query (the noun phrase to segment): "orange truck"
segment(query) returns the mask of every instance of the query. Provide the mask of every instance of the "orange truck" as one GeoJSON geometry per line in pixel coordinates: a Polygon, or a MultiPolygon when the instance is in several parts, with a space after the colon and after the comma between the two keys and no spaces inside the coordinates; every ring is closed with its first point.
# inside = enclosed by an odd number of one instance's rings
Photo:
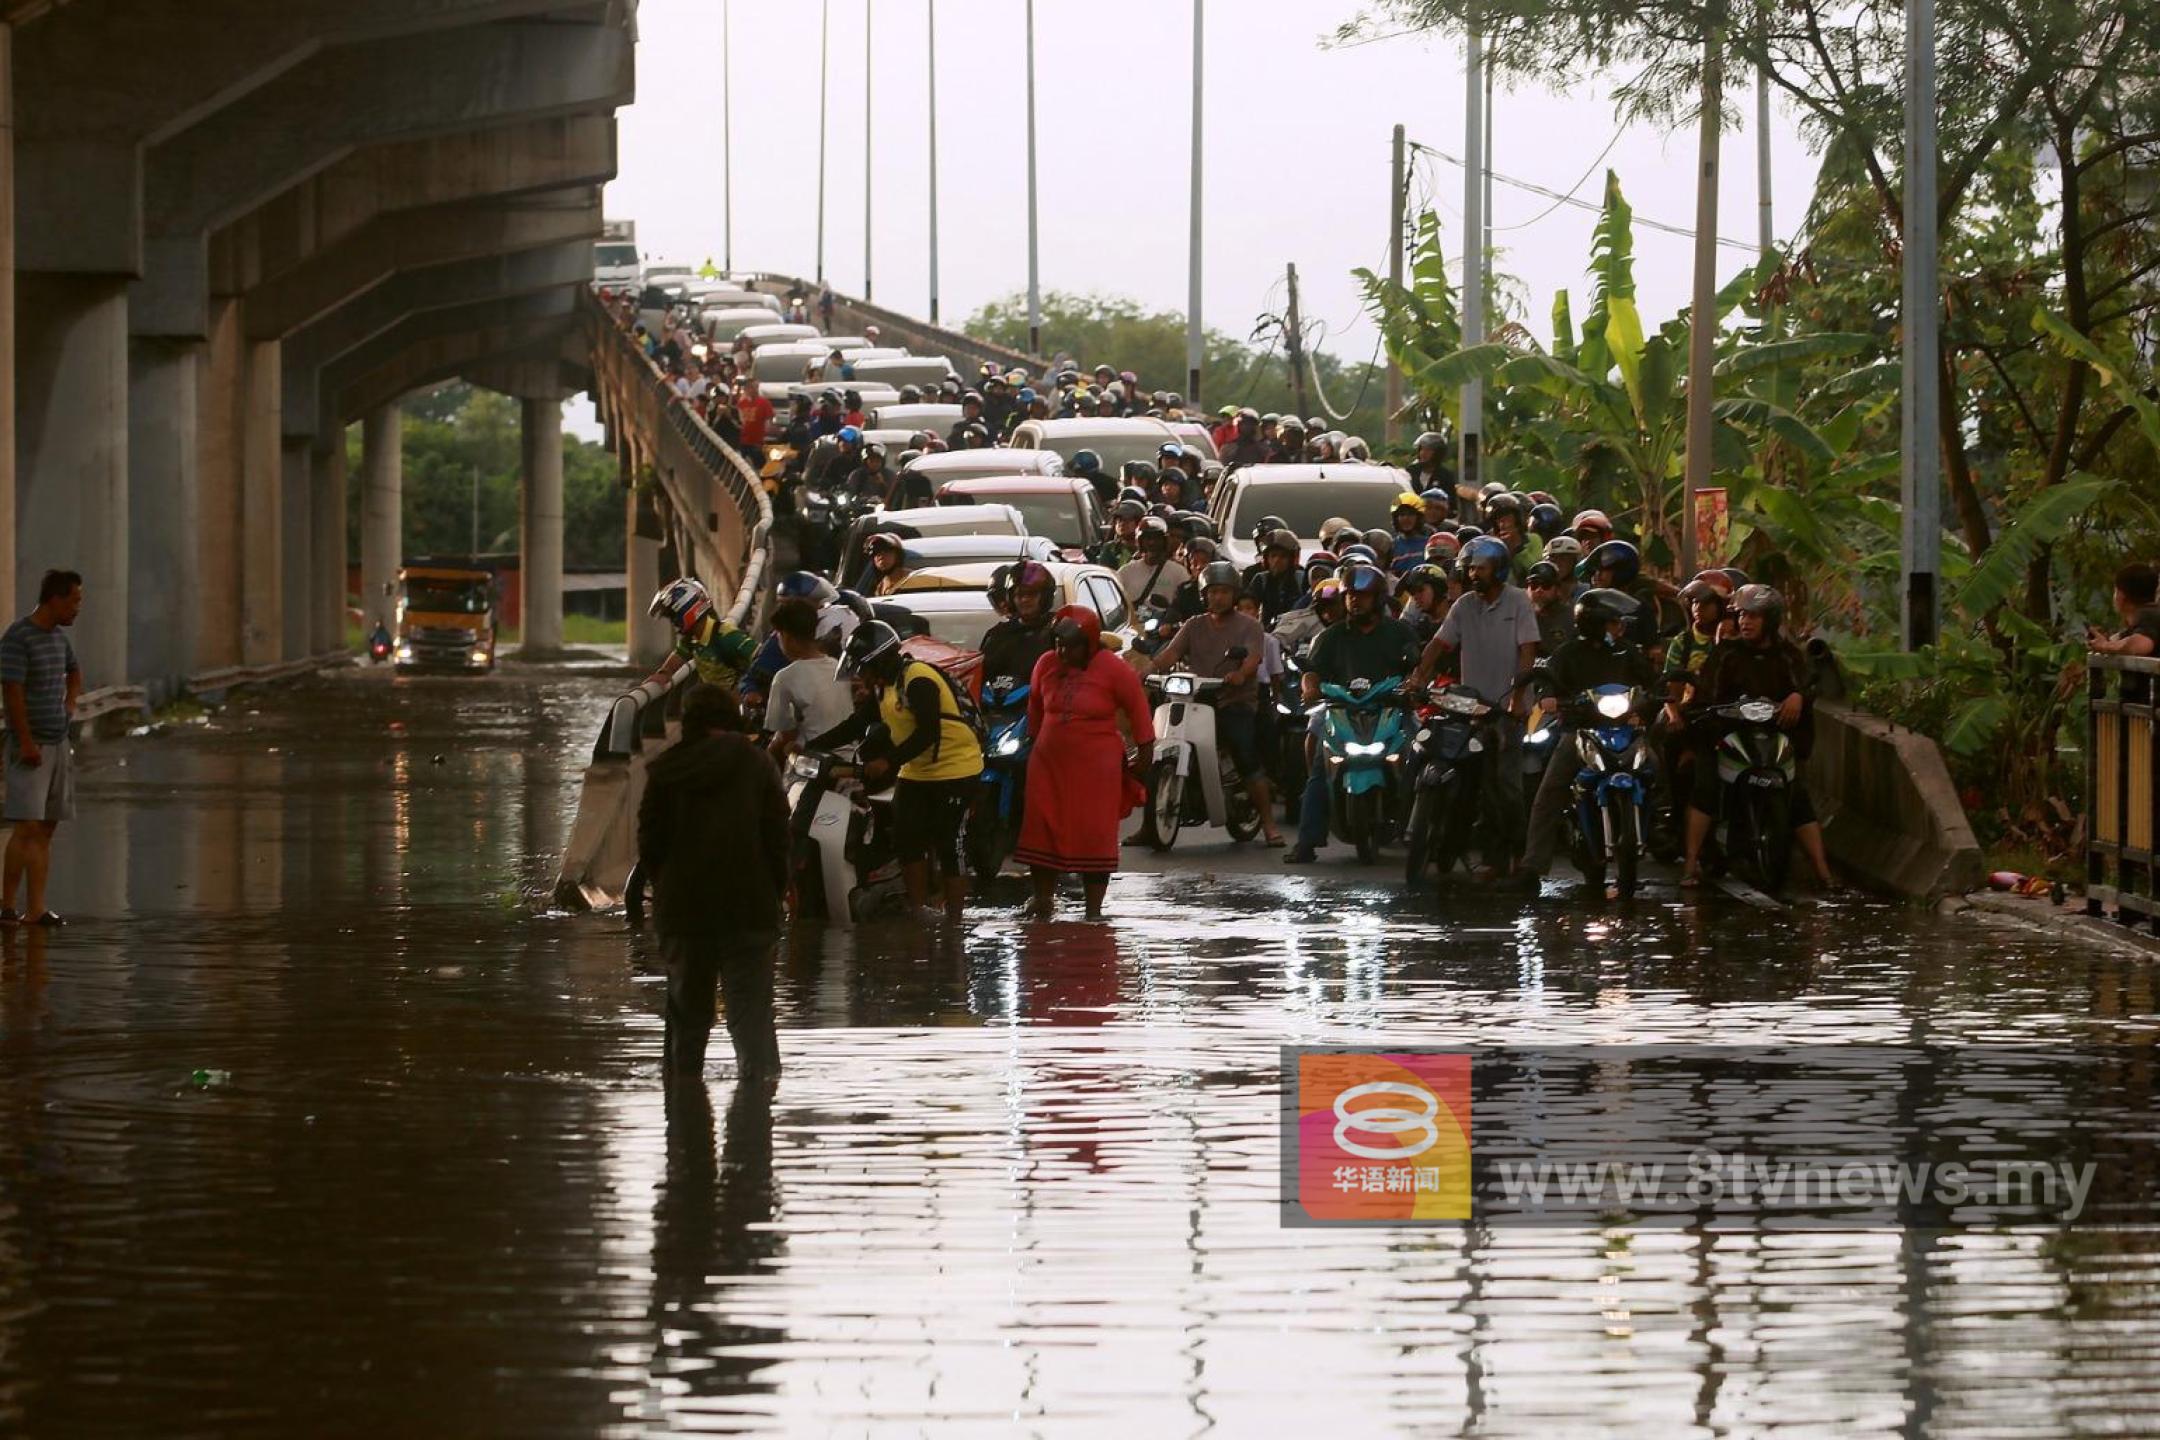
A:
{"type": "Polygon", "coordinates": [[[496,660],[497,577],[491,569],[469,562],[444,561],[416,563],[400,570],[393,654],[398,670],[492,671],[496,660]]]}

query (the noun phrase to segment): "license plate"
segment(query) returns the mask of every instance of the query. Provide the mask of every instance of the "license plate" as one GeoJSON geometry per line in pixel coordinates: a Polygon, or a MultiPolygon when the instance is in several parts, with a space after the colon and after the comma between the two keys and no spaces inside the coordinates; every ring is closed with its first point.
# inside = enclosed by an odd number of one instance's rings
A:
{"type": "Polygon", "coordinates": [[[1758,773],[1749,776],[1749,783],[1760,788],[1772,788],[1782,783],[1779,777],[1767,774],[1758,773]]]}

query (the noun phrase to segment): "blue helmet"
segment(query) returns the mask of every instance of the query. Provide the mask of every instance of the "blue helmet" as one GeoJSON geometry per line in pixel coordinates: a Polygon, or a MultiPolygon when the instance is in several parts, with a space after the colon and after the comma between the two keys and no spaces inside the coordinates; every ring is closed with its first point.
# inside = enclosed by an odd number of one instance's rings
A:
{"type": "Polygon", "coordinates": [[[1351,567],[1344,572],[1343,584],[1349,594],[1365,594],[1383,598],[1390,593],[1390,582],[1387,574],[1372,566],[1361,565],[1351,567]]]}
{"type": "Polygon", "coordinates": [[[1101,470],[1102,463],[1100,456],[1092,449],[1080,449],[1073,454],[1070,463],[1070,470],[1076,475],[1089,478],[1101,470]]]}
{"type": "Polygon", "coordinates": [[[859,445],[862,440],[862,433],[860,429],[852,425],[840,427],[836,438],[843,443],[859,445]]]}
{"type": "Polygon", "coordinates": [[[1362,562],[1367,565],[1377,566],[1379,562],[1377,553],[1369,546],[1362,544],[1355,544],[1345,548],[1337,557],[1338,563],[1346,567],[1354,561],[1362,562]]]}
{"type": "Polygon", "coordinates": [[[1490,562],[1494,567],[1496,575],[1504,577],[1512,565],[1513,556],[1506,543],[1494,536],[1480,535],[1470,540],[1461,550],[1458,562],[1462,573],[1468,577],[1478,564],[1490,562]]]}
{"type": "Polygon", "coordinates": [[[1614,586],[1625,588],[1640,576],[1641,558],[1638,548],[1631,542],[1623,540],[1608,540],[1591,549],[1578,566],[1576,577],[1592,581],[1599,570],[1610,569],[1613,573],[1614,586]]]}
{"type": "Polygon", "coordinates": [[[784,577],[777,586],[777,596],[782,599],[805,599],[821,604],[832,601],[838,594],[830,582],[814,573],[797,571],[784,577]]]}

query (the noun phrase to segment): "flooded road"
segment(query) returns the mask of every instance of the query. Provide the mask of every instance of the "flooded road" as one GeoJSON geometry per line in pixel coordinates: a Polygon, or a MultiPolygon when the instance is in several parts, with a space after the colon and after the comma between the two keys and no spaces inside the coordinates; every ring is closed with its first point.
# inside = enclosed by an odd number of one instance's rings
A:
{"type": "Polygon", "coordinates": [[[397,683],[345,676],[240,701],[207,724],[100,749],[83,767],[81,821],[63,832],[53,904],[76,919],[58,936],[8,936],[0,982],[0,1434],[654,1435],[689,1431],[1201,1434],[2048,1434],[2160,1432],[2160,1261],[2152,1235],[2102,1229],[1725,1233],[1595,1226],[1284,1229],[1277,1203],[1281,1045],[2151,1043],[2157,1016],[2150,963],[1859,900],[1774,916],[1720,896],[1685,908],[1664,891],[1621,910],[1487,900],[1447,914],[1342,867],[1286,876],[1183,843],[1173,865],[1113,884],[1114,925],[1022,924],[1018,881],[952,938],[893,929],[794,936],[778,978],[786,1075],[776,1098],[736,1092],[719,1042],[707,1090],[661,1087],[657,946],[610,918],[544,914],[578,774],[613,681],[574,677],[397,683]]]}

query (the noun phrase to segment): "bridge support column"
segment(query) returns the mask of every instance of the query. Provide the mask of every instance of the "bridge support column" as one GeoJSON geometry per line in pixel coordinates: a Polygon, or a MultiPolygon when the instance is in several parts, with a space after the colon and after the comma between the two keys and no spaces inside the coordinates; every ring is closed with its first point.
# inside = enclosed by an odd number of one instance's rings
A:
{"type": "Polygon", "coordinates": [[[280,342],[243,342],[239,512],[241,663],[250,667],[273,665],[284,657],[282,499],[285,488],[281,430],[282,379],[280,342]]]}
{"type": "Polygon", "coordinates": [[[12,27],[0,20],[0,601],[12,601],[16,594],[15,369],[15,305],[14,142],[12,58],[12,27]]]}
{"type": "Polygon", "coordinates": [[[346,645],[348,552],[346,435],[343,427],[335,427],[310,449],[310,500],[313,523],[310,653],[324,656],[346,645]]]}
{"type": "Polygon", "coordinates": [[[148,689],[153,704],[163,704],[178,694],[196,665],[202,597],[199,583],[200,347],[196,343],[138,337],[131,342],[128,427],[130,608],[128,646],[130,675],[148,689]]]}
{"type": "Polygon", "coordinates": [[[280,445],[279,488],[279,660],[288,661],[303,659],[311,653],[315,586],[314,561],[313,469],[309,439],[286,437],[280,445]]]}
{"type": "Polygon", "coordinates": [[[402,564],[401,500],[402,482],[401,421],[399,407],[394,402],[371,411],[363,418],[361,551],[362,581],[360,600],[363,633],[372,629],[378,618],[386,625],[393,625],[397,573],[402,564]]]}
{"type": "Polygon", "coordinates": [[[523,486],[521,492],[520,572],[522,591],[522,654],[539,657],[561,651],[563,643],[563,462],[561,397],[545,396],[522,399],[523,486]]]}
{"type": "Polygon", "coordinates": [[[628,510],[626,572],[626,633],[632,665],[652,670],[665,660],[670,650],[670,638],[665,624],[648,616],[648,608],[660,585],[660,526],[650,498],[641,496],[632,488],[626,488],[628,510]]]}
{"type": "Polygon", "coordinates": [[[242,605],[241,488],[245,354],[239,302],[214,295],[209,301],[208,332],[197,379],[197,562],[196,645],[192,669],[197,673],[226,670],[241,664],[242,605]]]}
{"type": "Polygon", "coordinates": [[[17,310],[18,420],[16,436],[16,588],[12,614],[24,613],[35,603],[38,578],[48,568],[71,568],[83,573],[89,599],[71,638],[89,688],[127,683],[128,587],[128,286],[126,276],[28,273],[14,275],[17,310]]]}

